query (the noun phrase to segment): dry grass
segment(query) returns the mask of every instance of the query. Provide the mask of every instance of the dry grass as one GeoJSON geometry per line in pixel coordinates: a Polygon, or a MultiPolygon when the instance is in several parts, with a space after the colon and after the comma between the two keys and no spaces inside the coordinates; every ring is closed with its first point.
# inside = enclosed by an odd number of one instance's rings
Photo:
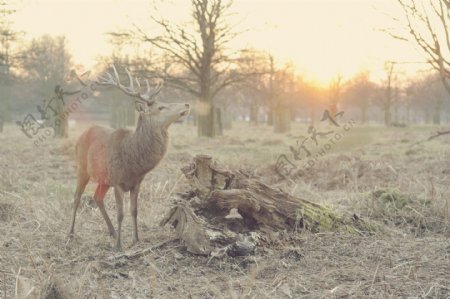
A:
{"type": "MultiPolygon", "coordinates": [[[[251,127],[245,124],[237,124],[237,128],[227,133],[226,137],[213,140],[195,139],[195,130],[185,125],[177,125],[172,128],[172,145],[164,162],[146,178],[140,198],[139,217],[141,243],[125,252],[151,248],[146,255],[128,259],[115,259],[104,221],[90,200],[94,185],[89,185],[77,218],[76,236],[71,242],[67,239],[75,181],[73,155],[73,139],[66,141],[50,141],[37,149],[15,127],[7,127],[5,134],[0,135],[0,269],[0,299],[6,289],[6,298],[14,297],[14,272],[20,268],[23,276],[28,278],[42,291],[52,292],[54,298],[99,298],[284,298],[404,297],[444,298],[450,295],[450,195],[449,189],[450,159],[449,142],[444,137],[425,144],[412,144],[426,137],[431,128],[394,128],[387,131],[380,127],[357,127],[308,171],[302,170],[291,181],[281,180],[270,167],[280,153],[288,153],[290,145],[295,145],[295,137],[306,133],[305,126],[295,126],[289,135],[271,135],[267,126],[251,127]],[[259,248],[254,256],[238,258],[210,259],[188,254],[175,238],[170,229],[157,226],[170,205],[171,194],[182,191],[185,184],[179,168],[198,153],[211,154],[223,163],[248,169],[266,181],[301,197],[331,205],[383,223],[392,233],[366,237],[343,234],[292,234],[289,242],[270,248],[259,248]]],[[[131,217],[125,214],[123,238],[125,248],[131,244],[131,217]]],[[[115,220],[114,200],[110,191],[106,200],[111,218],[115,220]]],[[[71,133],[74,139],[80,132],[71,133]]]]}

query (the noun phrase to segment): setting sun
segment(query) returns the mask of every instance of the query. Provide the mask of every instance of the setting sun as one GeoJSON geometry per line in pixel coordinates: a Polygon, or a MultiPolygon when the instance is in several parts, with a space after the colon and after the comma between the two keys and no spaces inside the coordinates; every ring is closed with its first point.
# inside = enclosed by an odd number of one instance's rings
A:
{"type": "MultiPolygon", "coordinates": [[[[395,40],[383,31],[393,25],[392,17],[400,15],[399,4],[391,0],[344,0],[340,1],[326,0],[237,0],[231,10],[238,15],[233,18],[240,30],[245,31],[232,42],[232,47],[250,47],[263,50],[273,54],[281,63],[292,62],[300,75],[323,86],[327,86],[332,78],[338,75],[348,78],[362,70],[370,70],[378,80],[383,77],[383,65],[385,61],[417,61],[423,59],[412,46],[404,42],[395,40]]],[[[98,56],[112,54],[107,32],[130,29],[135,24],[151,27],[149,15],[154,9],[149,1],[101,0],[94,1],[72,0],[35,0],[22,5],[13,19],[17,29],[27,32],[29,38],[44,34],[65,35],[76,62],[88,68],[94,65],[98,56]]],[[[178,0],[161,6],[166,15],[172,20],[183,22],[190,11],[190,1],[178,0]]],[[[409,71],[414,72],[418,67],[410,67],[409,71]]]]}

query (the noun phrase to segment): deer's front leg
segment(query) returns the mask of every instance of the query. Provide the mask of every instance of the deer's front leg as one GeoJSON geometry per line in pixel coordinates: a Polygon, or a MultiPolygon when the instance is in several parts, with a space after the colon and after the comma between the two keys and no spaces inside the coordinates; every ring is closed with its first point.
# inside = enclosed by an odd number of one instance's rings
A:
{"type": "Polygon", "coordinates": [[[137,221],[138,208],[137,205],[138,196],[140,191],[140,183],[135,186],[135,187],[131,189],[130,194],[130,212],[132,217],[133,225],[133,238],[132,245],[136,244],[139,240],[138,236],[137,221]]]}
{"type": "Polygon", "coordinates": [[[117,210],[118,231],[116,243],[116,250],[120,251],[122,250],[121,243],[121,231],[123,216],[123,201],[124,193],[120,186],[116,186],[114,187],[117,210]]]}

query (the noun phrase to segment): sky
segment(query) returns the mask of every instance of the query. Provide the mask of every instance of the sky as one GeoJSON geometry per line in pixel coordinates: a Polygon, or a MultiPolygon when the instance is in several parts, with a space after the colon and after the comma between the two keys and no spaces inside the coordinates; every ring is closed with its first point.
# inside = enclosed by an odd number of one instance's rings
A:
{"type": "MultiPolygon", "coordinates": [[[[280,63],[293,62],[298,74],[320,85],[326,85],[339,74],[348,79],[362,70],[370,70],[373,80],[382,80],[384,75],[384,61],[416,62],[425,60],[412,44],[394,39],[380,30],[399,25],[393,23],[392,18],[402,16],[396,0],[235,0],[231,10],[233,14],[231,21],[237,23],[238,29],[246,31],[230,45],[237,48],[250,47],[270,52],[280,63]]],[[[75,62],[89,68],[95,64],[97,56],[111,54],[111,48],[106,32],[130,28],[134,23],[152,32],[153,28],[149,17],[156,12],[151,4],[153,0],[28,0],[20,3],[18,11],[13,17],[14,28],[25,32],[28,39],[45,34],[65,35],[75,62]]],[[[164,2],[159,8],[162,14],[179,24],[190,18],[190,0],[172,0],[164,2]]],[[[425,65],[412,63],[401,65],[401,71],[408,75],[413,74],[425,65]]]]}

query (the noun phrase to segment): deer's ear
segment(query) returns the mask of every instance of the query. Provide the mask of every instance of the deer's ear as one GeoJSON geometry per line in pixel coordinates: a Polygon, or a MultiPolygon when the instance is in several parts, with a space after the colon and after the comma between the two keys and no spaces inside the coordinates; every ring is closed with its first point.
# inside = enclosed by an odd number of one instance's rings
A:
{"type": "Polygon", "coordinates": [[[146,110],[146,104],[141,102],[136,101],[135,103],[135,107],[136,111],[138,111],[140,113],[144,113],[146,110]]]}

